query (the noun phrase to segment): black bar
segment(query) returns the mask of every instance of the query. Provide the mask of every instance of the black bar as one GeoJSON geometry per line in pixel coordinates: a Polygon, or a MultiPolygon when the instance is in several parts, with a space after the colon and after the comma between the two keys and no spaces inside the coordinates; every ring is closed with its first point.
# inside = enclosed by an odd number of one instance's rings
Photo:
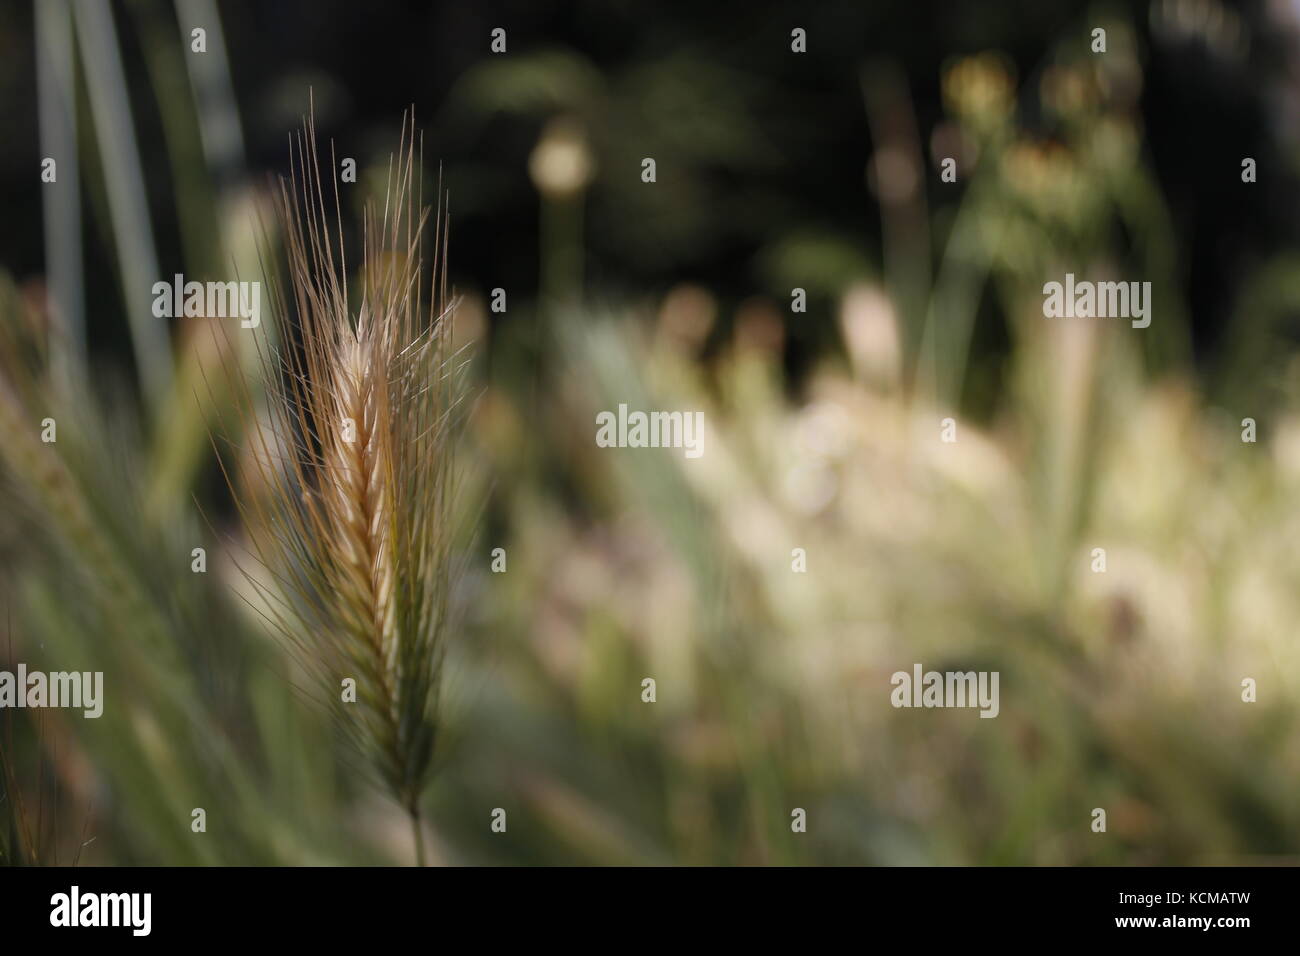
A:
{"type": "Polygon", "coordinates": [[[893,937],[901,930],[922,942],[1002,943],[1107,938],[1144,944],[1204,940],[1228,947],[1261,931],[1271,938],[1293,931],[1297,870],[1281,868],[1069,869],[1060,868],[814,869],[554,869],[541,873],[525,869],[201,869],[0,869],[0,905],[6,946],[25,940],[95,939],[172,944],[282,943],[339,945],[409,937],[422,948],[463,947],[522,935],[538,946],[561,938],[586,945],[619,947],[637,938],[682,941],[687,935],[763,941],[785,934],[804,941],[893,937]],[[135,932],[144,926],[142,900],[129,910],[116,898],[120,926],[53,926],[60,893],[69,898],[76,885],[83,914],[100,907],[103,894],[149,894],[148,936],[135,932]]]}

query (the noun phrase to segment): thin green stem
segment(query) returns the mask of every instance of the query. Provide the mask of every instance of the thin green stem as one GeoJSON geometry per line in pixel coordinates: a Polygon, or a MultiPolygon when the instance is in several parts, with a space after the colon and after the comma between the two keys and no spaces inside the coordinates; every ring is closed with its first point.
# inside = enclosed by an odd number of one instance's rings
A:
{"type": "Polygon", "coordinates": [[[411,820],[413,840],[415,845],[416,865],[421,868],[427,866],[427,862],[422,830],[420,811],[417,802],[413,801],[408,807],[408,812],[411,820]]]}

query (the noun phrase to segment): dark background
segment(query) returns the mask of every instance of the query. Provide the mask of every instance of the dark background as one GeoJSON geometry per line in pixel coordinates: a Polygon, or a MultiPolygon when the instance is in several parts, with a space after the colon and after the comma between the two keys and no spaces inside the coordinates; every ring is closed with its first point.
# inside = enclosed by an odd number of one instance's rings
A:
{"type": "MultiPolygon", "coordinates": [[[[1023,130],[1049,143],[1055,134],[1032,90],[1054,39],[1087,26],[1096,11],[1130,17],[1148,64],[1139,104],[1145,151],[1177,226],[1177,269],[1183,280],[1198,361],[1211,364],[1244,278],[1271,251],[1296,241],[1294,28],[1262,2],[1221,8],[1240,18],[1251,39],[1247,52],[1232,56],[1216,46],[1212,31],[1194,26],[1201,7],[1187,3],[1189,27],[1152,34],[1155,5],[1138,2],[1101,7],[1047,1],[986,3],[822,3],[800,8],[770,3],[475,3],[287,2],[219,4],[247,153],[246,163],[211,171],[217,183],[286,171],[288,131],[299,125],[313,87],[318,128],[346,154],[382,158],[404,109],[413,104],[425,133],[427,166],[443,162],[455,220],[450,272],[459,288],[505,288],[527,300],[538,285],[538,202],[526,162],[548,117],[577,110],[596,118],[602,165],[587,200],[585,264],[589,292],[622,297],[661,292],[682,279],[701,282],[732,305],[753,293],[780,293],[764,275],[762,252],[784,236],[810,230],[845,237],[875,259],[880,247],[880,216],[864,174],[873,146],[859,79],[864,66],[885,62],[903,71],[922,140],[941,118],[940,70],[955,57],[995,47],[1010,57],[1022,82],[1017,105],[1023,130]],[[467,75],[489,59],[489,32],[505,26],[511,56],[551,53],[591,70],[591,84],[565,87],[566,67],[530,86],[537,96],[508,110],[467,93],[467,75]],[[673,196],[646,209],[634,193],[641,155],[655,155],[673,196]],[[1246,155],[1259,160],[1259,183],[1243,191],[1237,173],[1246,155]],[[808,30],[809,54],[789,53],[791,27],[808,30]],[[718,133],[717,142],[691,140],[696,129],[718,133]],[[745,136],[725,142],[740,113],[745,136]]],[[[6,2],[0,28],[0,205],[9,228],[0,231],[0,259],[19,279],[41,275],[39,165],[30,3],[6,2]]],[[[164,274],[180,269],[171,177],[137,25],[177,27],[169,4],[114,3],[164,274]]],[[[89,326],[93,345],[127,357],[112,270],[94,246],[105,227],[86,209],[87,297],[99,305],[89,326]]],[[[793,365],[835,344],[821,309],[787,340],[793,365]]],[[[959,197],[931,175],[926,180],[932,206],[941,210],[959,197]]],[[[976,350],[1003,348],[1006,338],[986,315],[976,350]]]]}

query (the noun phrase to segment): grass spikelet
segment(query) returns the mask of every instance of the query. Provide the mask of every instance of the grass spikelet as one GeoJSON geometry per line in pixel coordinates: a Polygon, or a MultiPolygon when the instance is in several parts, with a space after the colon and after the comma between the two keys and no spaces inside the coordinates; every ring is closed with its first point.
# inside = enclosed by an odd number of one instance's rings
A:
{"type": "Polygon", "coordinates": [[[337,181],[326,199],[311,118],[291,144],[292,174],[281,182],[276,201],[287,281],[281,285],[264,266],[280,340],[263,352],[265,412],[255,417],[251,399],[240,403],[246,443],[237,480],[230,481],[256,565],[245,573],[299,663],[314,674],[366,761],[411,816],[418,860],[423,863],[419,802],[432,772],[451,583],[452,427],[459,378],[450,349],[450,312],[442,263],[447,233],[441,198],[432,222],[433,246],[426,295],[424,246],[431,210],[421,205],[413,113],[404,118],[400,149],[390,164],[389,184],[382,205],[366,204],[360,265],[350,289],[337,181]],[[343,699],[343,680],[355,680],[355,703],[343,699]]]}

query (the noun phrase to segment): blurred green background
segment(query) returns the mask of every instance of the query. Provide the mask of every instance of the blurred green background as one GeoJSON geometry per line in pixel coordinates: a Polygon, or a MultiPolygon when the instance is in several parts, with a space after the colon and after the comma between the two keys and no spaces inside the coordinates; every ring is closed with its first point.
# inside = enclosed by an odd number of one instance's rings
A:
{"type": "Polygon", "coordinates": [[[1052,2],[819,4],[393,3],[41,2],[0,9],[0,356],[0,549],[5,661],[106,673],[106,709],[97,722],[64,711],[0,712],[0,858],[7,863],[313,864],[412,862],[406,816],[367,784],[321,711],[294,691],[298,674],[249,605],[232,558],[241,538],[208,433],[229,402],[213,372],[250,357],[219,353],[208,319],[152,319],[149,289],[156,280],[257,278],[270,175],[288,173],[288,138],[312,103],[320,137],[359,165],[345,220],[383,191],[404,108],[413,103],[423,136],[426,195],[449,191],[456,341],[473,344],[473,399],[461,450],[467,533],[439,768],[425,808],[433,862],[509,864],[1189,864],[1300,861],[1297,613],[1300,609],[1300,216],[1299,11],[1294,4],[1173,0],[1102,4],[1052,2]],[[1041,285],[1065,274],[1152,282],[1153,322],[1043,319],[1041,285]],[[595,446],[594,414],[618,406],[705,411],[704,456],[595,446]],[[927,669],[1000,671],[1001,714],[891,708],[889,675],[918,661],[927,669]],[[206,808],[207,833],[191,833],[191,808],[206,808]],[[39,441],[45,417],[58,420],[58,443],[39,441]],[[40,181],[45,156],[57,157],[58,182],[40,181]],[[209,572],[191,573],[191,548],[202,546],[209,572]],[[807,53],[791,52],[792,29],[807,30],[807,53]],[[507,810],[508,832],[491,832],[493,808],[507,810]],[[489,52],[495,27],[506,29],[506,54],[489,52]],[[1090,830],[1095,807],[1107,809],[1107,833],[1090,830]],[[793,809],[807,810],[807,833],[791,832],[793,809]],[[657,182],[641,181],[642,158],[656,159],[657,182]],[[641,702],[644,677],[657,680],[657,702],[641,702]],[[1242,702],[1242,679],[1257,681],[1258,702],[1242,702]],[[938,440],[949,416],[959,440],[938,440]]]}

